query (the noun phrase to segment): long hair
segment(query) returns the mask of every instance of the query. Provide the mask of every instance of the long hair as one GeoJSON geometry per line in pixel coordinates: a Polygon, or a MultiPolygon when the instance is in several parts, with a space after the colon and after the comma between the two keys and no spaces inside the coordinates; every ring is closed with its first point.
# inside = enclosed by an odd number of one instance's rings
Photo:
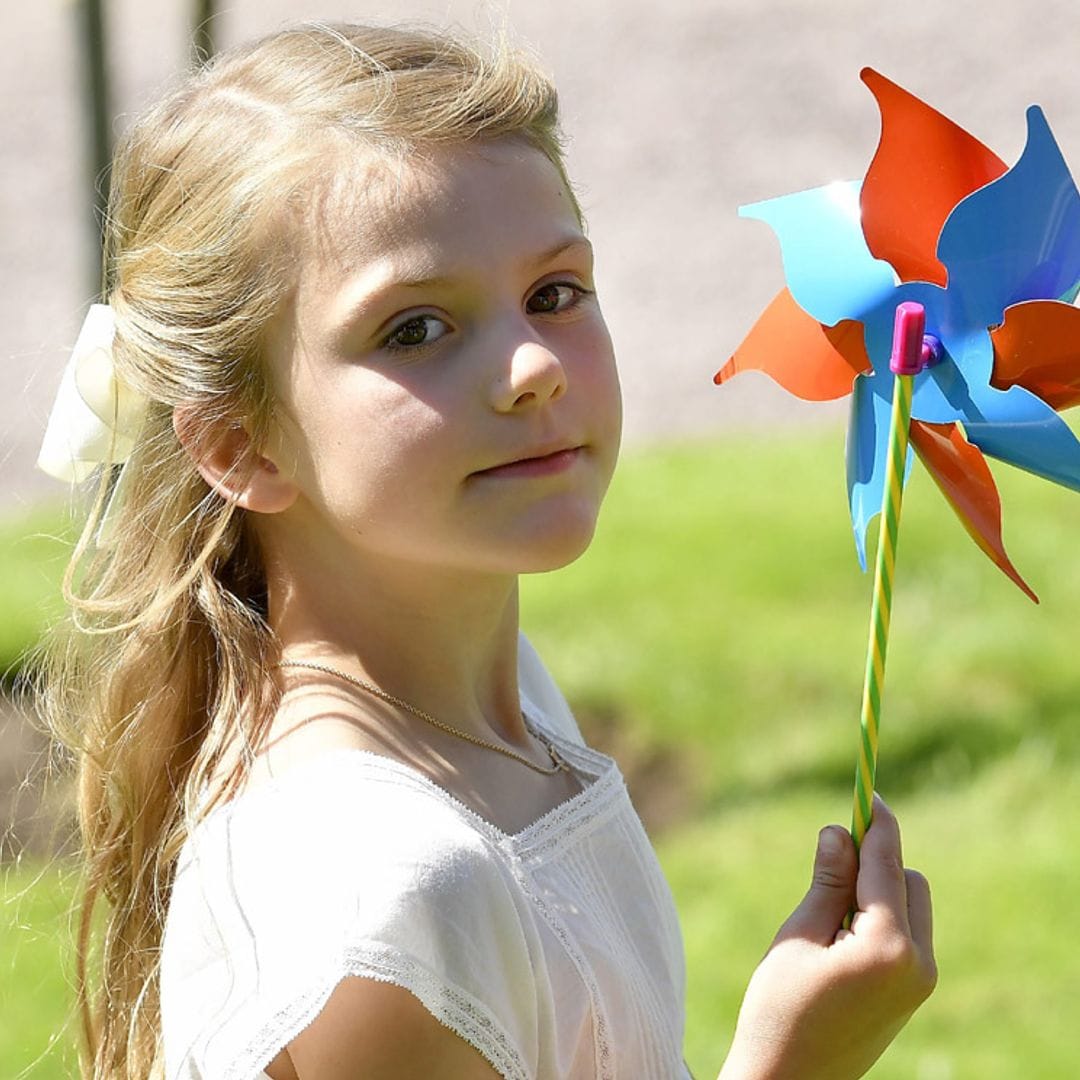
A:
{"type": "Polygon", "coordinates": [[[333,171],[335,147],[368,148],[387,155],[438,144],[516,136],[544,152],[563,175],[555,91],[533,62],[501,43],[490,49],[440,31],[319,25],[298,27],[220,55],[141,117],[119,147],[113,166],[106,251],[106,294],[116,319],[114,355],[118,377],[151,402],[114,507],[108,543],[93,543],[118,468],[102,469],[97,496],[63,582],[71,616],[48,638],[39,661],[38,692],[43,717],[78,766],[77,797],[84,874],[77,946],[77,990],[84,1037],[83,1075],[94,1080],[162,1076],[158,969],[165,915],[178,852],[205,809],[208,779],[223,767],[226,747],[239,738],[244,749],[213,802],[236,792],[278,703],[268,671],[278,653],[268,622],[264,565],[246,512],[210,489],[173,431],[173,411],[181,408],[197,433],[244,425],[256,452],[271,432],[276,403],[261,359],[267,322],[279,310],[294,278],[290,241],[319,177],[333,171]]]}

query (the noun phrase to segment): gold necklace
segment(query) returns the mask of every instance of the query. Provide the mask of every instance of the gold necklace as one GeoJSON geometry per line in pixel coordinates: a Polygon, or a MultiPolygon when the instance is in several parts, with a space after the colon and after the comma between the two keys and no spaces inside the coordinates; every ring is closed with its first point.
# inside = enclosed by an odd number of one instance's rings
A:
{"type": "Polygon", "coordinates": [[[569,770],[570,765],[547,739],[531,729],[532,733],[546,749],[553,764],[550,769],[535,764],[520,754],[443,723],[425,711],[391,694],[374,684],[324,664],[301,661],[282,661],[273,666],[277,668],[297,667],[310,669],[335,676],[360,688],[372,695],[423,720],[441,730],[465,740],[515,759],[532,769],[544,775],[552,775],[561,770],[569,770]]]}

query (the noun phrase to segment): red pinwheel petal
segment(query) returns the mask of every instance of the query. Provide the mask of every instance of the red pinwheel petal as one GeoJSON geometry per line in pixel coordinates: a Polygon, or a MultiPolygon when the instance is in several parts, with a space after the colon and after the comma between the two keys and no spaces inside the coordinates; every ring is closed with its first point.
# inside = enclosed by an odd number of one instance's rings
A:
{"type": "Polygon", "coordinates": [[[743,370],[760,370],[769,375],[787,391],[805,400],[820,401],[836,399],[850,393],[856,375],[872,370],[865,348],[862,323],[844,319],[833,327],[824,327],[810,316],[797,304],[785,287],[775,297],[733,355],[714,377],[714,382],[721,385],[743,370]]]}
{"type": "Polygon", "coordinates": [[[1003,174],[1007,167],[992,151],[948,118],[871,68],[864,68],[860,75],[877,100],[881,116],[881,138],[861,189],[862,225],[871,254],[890,263],[902,281],[925,281],[945,286],[948,272],[935,256],[942,226],[953,208],[966,196],[1003,174]]]}
{"type": "Polygon", "coordinates": [[[1006,309],[1003,323],[989,331],[995,356],[991,384],[1001,390],[1017,384],[1038,396],[1058,412],[1080,403],[1080,309],[1060,301],[1038,300],[1014,305],[1006,309]]]}
{"type": "Polygon", "coordinates": [[[1012,564],[1005,551],[1002,536],[1000,499],[992,474],[980,450],[966,440],[957,423],[935,424],[913,420],[910,429],[910,439],[922,461],[969,534],[980,548],[1029,598],[1038,604],[1038,598],[1012,564]]]}

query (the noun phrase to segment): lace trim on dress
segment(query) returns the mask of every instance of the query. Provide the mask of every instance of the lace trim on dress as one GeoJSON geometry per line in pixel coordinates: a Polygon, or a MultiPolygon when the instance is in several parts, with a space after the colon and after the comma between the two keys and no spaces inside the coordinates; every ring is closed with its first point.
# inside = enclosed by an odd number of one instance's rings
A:
{"type": "Polygon", "coordinates": [[[514,871],[520,885],[561,943],[566,953],[577,970],[589,995],[593,1022],[596,1080],[614,1080],[613,1055],[608,1022],[594,974],[591,967],[578,948],[562,920],[549,906],[535,887],[529,875],[521,870],[514,871]]]}
{"type": "Polygon", "coordinates": [[[581,840],[619,811],[619,796],[626,786],[616,762],[608,756],[559,736],[534,717],[528,717],[530,723],[539,728],[578,772],[592,776],[594,781],[576,795],[551,809],[536,822],[512,838],[516,855],[534,865],[543,861],[571,837],[581,840]]]}
{"type": "Polygon", "coordinates": [[[614,1054],[608,1022],[601,995],[592,969],[559,915],[548,905],[529,874],[572,833],[579,840],[616,814],[621,808],[622,800],[613,796],[620,795],[629,802],[621,772],[613,759],[584,745],[556,734],[534,716],[527,716],[574,766],[599,778],[576,797],[556,807],[529,830],[530,836],[519,839],[518,853],[525,865],[514,868],[515,876],[523,890],[552,930],[581,977],[590,999],[593,1022],[596,1080],[614,1080],[614,1054]]]}
{"type": "Polygon", "coordinates": [[[338,969],[307,992],[297,996],[265,1023],[244,1051],[231,1064],[221,1080],[246,1080],[260,1073],[276,1054],[314,1020],[341,979],[348,976],[366,977],[401,986],[414,994],[434,1017],[479,1051],[505,1080],[531,1080],[519,1052],[503,1028],[485,1006],[463,990],[439,979],[429,970],[389,946],[354,946],[345,951],[338,969]]]}

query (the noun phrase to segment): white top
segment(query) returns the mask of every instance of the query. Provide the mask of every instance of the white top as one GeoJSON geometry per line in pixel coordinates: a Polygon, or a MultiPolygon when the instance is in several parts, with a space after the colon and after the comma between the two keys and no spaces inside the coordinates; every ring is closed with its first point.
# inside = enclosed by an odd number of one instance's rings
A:
{"type": "Polygon", "coordinates": [[[354,974],[392,982],[410,990],[432,1014],[474,1046],[506,1080],[665,1080],[690,1077],[682,1058],[685,982],[682,942],[673,899],[614,760],[585,746],[566,702],[523,637],[519,665],[523,711],[530,723],[551,739],[583,780],[583,790],[516,834],[508,836],[417,771],[382,755],[360,750],[332,750],[213,810],[191,835],[180,857],[164,935],[161,972],[161,1008],[167,1080],[259,1080],[266,1065],[319,1013],[340,978],[354,974]]]}

